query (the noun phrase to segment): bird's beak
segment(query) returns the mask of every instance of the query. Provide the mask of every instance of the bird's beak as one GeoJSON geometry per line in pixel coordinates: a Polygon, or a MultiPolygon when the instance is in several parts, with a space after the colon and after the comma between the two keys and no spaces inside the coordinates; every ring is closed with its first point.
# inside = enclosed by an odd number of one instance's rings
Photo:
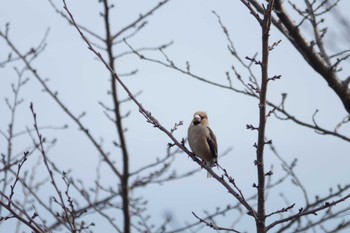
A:
{"type": "Polygon", "coordinates": [[[201,122],[201,118],[197,113],[194,117],[193,122],[198,124],[199,123],[201,122]]]}

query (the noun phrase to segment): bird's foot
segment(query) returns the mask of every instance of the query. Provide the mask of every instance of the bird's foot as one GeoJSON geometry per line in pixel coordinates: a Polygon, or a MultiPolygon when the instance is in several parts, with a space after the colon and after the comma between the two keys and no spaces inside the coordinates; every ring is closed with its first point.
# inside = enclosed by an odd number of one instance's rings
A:
{"type": "Polygon", "coordinates": [[[201,168],[203,168],[206,164],[207,166],[207,162],[204,160],[202,160],[201,163],[201,168]]]}

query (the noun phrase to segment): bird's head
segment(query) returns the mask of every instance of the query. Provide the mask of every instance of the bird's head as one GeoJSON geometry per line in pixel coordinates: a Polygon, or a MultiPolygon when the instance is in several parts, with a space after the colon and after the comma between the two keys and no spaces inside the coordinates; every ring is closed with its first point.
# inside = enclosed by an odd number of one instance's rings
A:
{"type": "Polygon", "coordinates": [[[204,125],[207,125],[208,123],[208,117],[206,113],[202,111],[199,111],[194,113],[194,116],[192,121],[194,125],[198,125],[200,123],[204,125]]]}

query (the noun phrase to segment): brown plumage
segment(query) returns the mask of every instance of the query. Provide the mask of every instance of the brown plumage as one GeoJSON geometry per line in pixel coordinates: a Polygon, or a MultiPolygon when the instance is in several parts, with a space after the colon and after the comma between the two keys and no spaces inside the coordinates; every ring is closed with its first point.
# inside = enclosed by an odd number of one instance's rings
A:
{"type": "MultiPolygon", "coordinates": [[[[207,163],[208,166],[214,167],[217,162],[218,149],[216,137],[213,132],[208,125],[208,118],[207,113],[200,111],[194,113],[193,119],[188,129],[188,141],[191,149],[193,153],[207,163]]],[[[211,175],[208,171],[208,177],[211,177],[211,175]]]]}

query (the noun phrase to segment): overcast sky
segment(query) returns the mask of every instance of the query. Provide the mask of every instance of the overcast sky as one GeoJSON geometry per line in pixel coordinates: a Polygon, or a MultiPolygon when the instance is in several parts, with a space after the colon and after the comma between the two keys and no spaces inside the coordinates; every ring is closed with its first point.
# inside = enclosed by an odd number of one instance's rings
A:
{"type": "MultiPolygon", "coordinates": [[[[204,83],[162,66],[141,60],[136,55],[132,54],[117,60],[117,72],[121,74],[138,69],[138,74],[123,79],[133,93],[142,92],[137,99],[168,129],[181,120],[185,123],[174,133],[179,140],[185,136],[194,111],[201,110],[208,112],[210,126],[217,135],[220,153],[232,147],[229,154],[220,161],[235,179],[242,191],[249,197],[255,190],[251,185],[256,182],[256,171],[254,166],[256,133],[246,129],[246,124],[258,125],[258,100],[204,83]]],[[[105,116],[99,102],[101,101],[110,106],[111,100],[107,93],[109,86],[109,74],[105,68],[87,48],[74,28],[58,15],[46,0],[12,0],[2,1],[0,11],[0,30],[4,31],[6,22],[10,23],[9,37],[23,53],[39,43],[48,29],[47,46],[33,64],[41,76],[49,79],[48,84],[76,115],[86,111],[86,116],[81,120],[116,158],[120,155],[111,144],[116,135],[111,123],[105,116]]],[[[177,65],[185,68],[188,60],[191,65],[191,71],[213,82],[228,84],[225,73],[233,65],[247,78],[247,71],[234,60],[227,49],[227,40],[212,10],[219,15],[229,31],[232,41],[241,57],[252,56],[257,52],[260,57],[261,37],[259,27],[256,21],[240,1],[172,0],[149,18],[147,26],[127,42],[135,48],[158,46],[165,43],[174,42],[165,52],[177,65]]],[[[270,117],[267,126],[267,137],[273,141],[276,148],[288,163],[298,158],[296,171],[311,196],[327,194],[329,187],[349,183],[350,144],[330,136],[324,136],[290,122],[270,117]]],[[[268,98],[276,104],[280,102],[282,93],[289,93],[285,105],[290,113],[311,124],[314,112],[318,109],[317,122],[322,126],[331,130],[346,116],[343,106],[336,95],[330,90],[325,81],[310,68],[282,34],[273,29],[270,38],[271,42],[282,41],[271,54],[270,75],[282,75],[282,79],[269,83],[268,98]]],[[[98,161],[98,153],[78,128],[43,89],[31,74],[26,73],[30,80],[19,94],[24,100],[18,111],[15,127],[16,132],[22,131],[33,124],[28,104],[33,101],[40,126],[70,126],[65,130],[46,130],[41,133],[49,139],[57,138],[57,144],[49,152],[49,156],[63,170],[72,169],[75,177],[84,181],[87,187],[94,186],[95,172],[98,161]]],[[[203,214],[203,210],[214,211],[217,206],[223,207],[237,202],[215,180],[206,178],[206,171],[201,171],[192,177],[162,185],[153,185],[144,190],[139,190],[132,194],[149,201],[148,207],[154,223],[160,224],[165,214],[171,213],[175,218],[173,227],[196,221],[190,212],[203,214]]],[[[123,112],[131,111],[130,117],[125,120],[127,143],[131,154],[130,167],[134,170],[164,155],[169,138],[146,122],[133,103],[129,102],[122,105],[123,112]]],[[[103,6],[96,1],[68,0],[68,5],[75,18],[79,23],[104,36],[104,26],[99,13],[103,6]]],[[[113,30],[117,31],[144,12],[156,5],[158,1],[133,1],[116,1],[111,22],[113,30]]],[[[0,69],[0,129],[6,132],[10,115],[4,99],[12,97],[10,84],[18,80],[13,67],[24,67],[20,61],[0,69]]],[[[284,189],[288,195],[289,201],[300,207],[304,204],[300,190],[288,182],[271,194],[268,204],[268,213],[284,206],[284,202],[278,195],[284,189]]],[[[336,34],[338,26],[330,16],[327,41],[337,41],[337,46],[349,50],[349,43],[345,44],[340,34],[336,34]]],[[[180,174],[198,167],[186,155],[179,154],[173,167],[180,174]]],[[[276,180],[284,174],[279,161],[266,149],[266,170],[273,166],[276,180]]],[[[25,135],[14,142],[14,149],[17,153],[24,149],[32,139],[25,135]]],[[[236,226],[237,230],[249,230],[254,220],[245,215],[241,223],[236,226]]],[[[0,43],[0,62],[6,58],[9,49],[1,38],[0,43]]],[[[110,172],[102,170],[105,184],[116,185],[114,177],[108,178],[110,172]]],[[[117,54],[130,50],[124,43],[120,43],[114,50],[117,54]]],[[[157,50],[144,53],[155,59],[165,59],[157,50]]],[[[0,138],[0,153],[6,153],[6,139],[0,138]]],[[[349,71],[349,63],[345,63],[340,76],[345,78],[349,71]]],[[[339,9],[350,9],[350,2],[342,0],[339,9]]],[[[224,218],[217,223],[229,227],[230,221],[224,218]]],[[[0,231],[12,229],[10,224],[1,224],[0,231]]],[[[96,228],[104,232],[108,231],[101,222],[96,228]]],[[[349,136],[349,125],[340,131],[349,136]]],[[[242,88],[239,82],[233,78],[233,85],[242,88]]],[[[62,1],[54,1],[57,6],[62,8],[62,1]]],[[[338,49],[329,42],[327,48],[338,49]]],[[[258,67],[253,70],[259,78],[258,67]]],[[[122,97],[126,97],[125,93],[119,88],[122,97]]]]}

